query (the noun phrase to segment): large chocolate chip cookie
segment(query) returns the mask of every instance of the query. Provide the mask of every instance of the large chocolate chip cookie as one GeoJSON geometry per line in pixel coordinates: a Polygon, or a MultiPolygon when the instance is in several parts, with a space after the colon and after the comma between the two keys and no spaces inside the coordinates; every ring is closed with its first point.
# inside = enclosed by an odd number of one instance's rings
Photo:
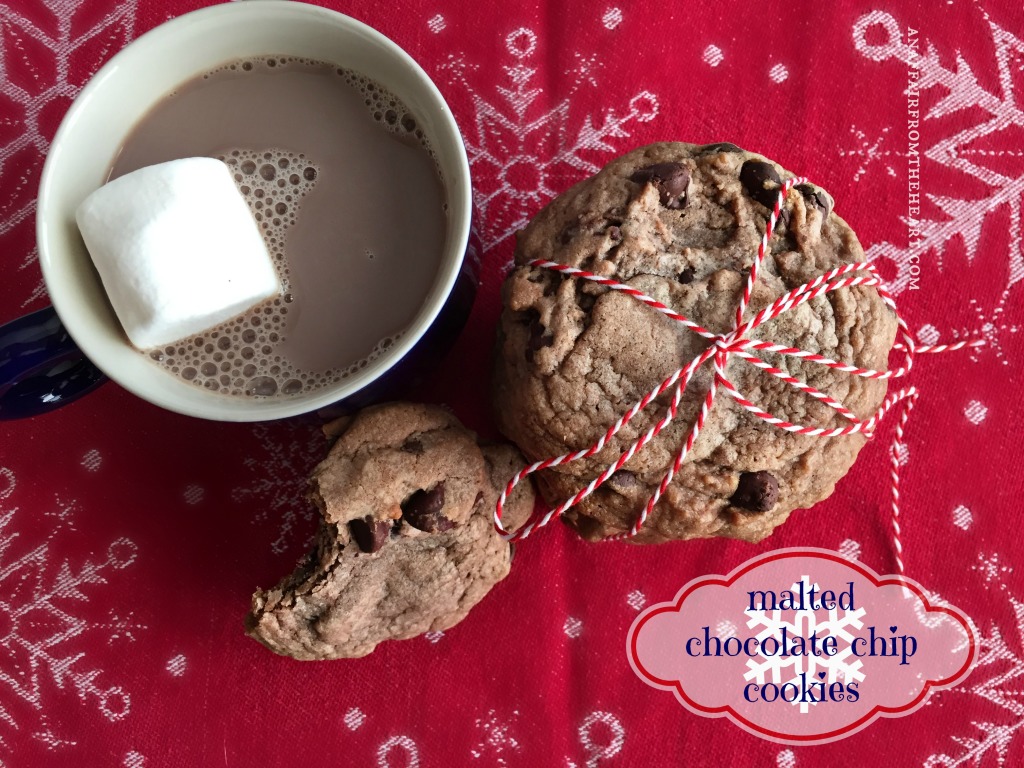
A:
{"type": "MultiPolygon", "coordinates": [[[[527,264],[537,258],[578,267],[635,287],[716,333],[730,332],[743,287],[781,183],[793,175],[763,157],[729,144],[660,143],[632,151],[555,199],[520,233],[513,269],[503,287],[504,310],[499,329],[494,395],[498,424],[532,462],[591,445],[644,394],[707,347],[708,341],[627,295],[527,264]]],[[[648,542],[716,536],[761,540],[798,508],[806,508],[827,497],[853,463],[866,438],[860,435],[826,438],[785,433],[741,409],[730,397],[720,395],[694,448],[635,541],[648,542]]],[[[791,190],[756,284],[747,317],[787,292],[840,265],[864,260],[855,233],[834,212],[830,195],[808,183],[791,190]]],[[[828,293],[761,326],[751,335],[868,368],[885,369],[897,322],[874,288],[859,286],[828,293]]],[[[688,386],[677,419],[598,490],[564,517],[584,538],[595,540],[628,531],[669,467],[691,427],[712,379],[706,365],[688,386]]],[[[756,405],[793,423],[845,427],[835,411],[734,356],[725,375],[756,405]]],[[[595,477],[664,414],[669,392],[640,414],[596,456],[539,473],[538,484],[549,504],[561,503],[595,477]]],[[[844,403],[861,419],[872,414],[886,395],[886,382],[857,377],[790,357],[764,353],[764,359],[844,403]]]]}

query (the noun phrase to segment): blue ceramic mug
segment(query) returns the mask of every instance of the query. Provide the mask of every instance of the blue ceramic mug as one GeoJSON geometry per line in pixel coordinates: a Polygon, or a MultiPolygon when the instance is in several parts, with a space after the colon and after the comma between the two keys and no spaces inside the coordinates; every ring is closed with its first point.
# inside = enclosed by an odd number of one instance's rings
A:
{"type": "Polygon", "coordinates": [[[112,58],[82,90],[64,119],[52,143],[42,176],[36,213],[39,260],[53,306],[0,327],[0,419],[37,415],[82,397],[109,378],[151,403],[183,414],[222,421],[260,421],[309,413],[340,402],[355,407],[384,397],[450,348],[469,315],[478,282],[479,249],[472,241],[469,167],[460,132],[440,92],[420,67],[402,49],[376,31],[342,14],[303,3],[266,0],[213,6],[174,19],[143,35],[112,58]],[[331,386],[285,398],[261,399],[229,397],[190,385],[158,367],[130,345],[113,312],[79,234],[74,215],[80,202],[104,182],[113,160],[132,128],[166,93],[227,61],[270,53],[326,61],[367,74],[410,106],[434,149],[443,178],[448,214],[448,228],[440,270],[416,318],[389,350],[359,372],[331,386]]]}

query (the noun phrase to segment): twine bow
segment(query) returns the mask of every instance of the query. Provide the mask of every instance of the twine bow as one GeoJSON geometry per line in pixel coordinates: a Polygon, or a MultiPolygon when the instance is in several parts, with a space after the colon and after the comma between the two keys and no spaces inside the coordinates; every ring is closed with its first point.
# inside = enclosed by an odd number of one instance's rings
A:
{"type": "Polygon", "coordinates": [[[577,268],[544,260],[532,260],[529,265],[598,284],[630,296],[710,341],[710,346],[647,393],[589,447],[528,465],[511,479],[497,501],[493,525],[505,540],[521,540],[588,497],[675,419],[682,395],[697,370],[710,360],[715,374],[692,428],[665,475],[628,532],[614,536],[608,540],[635,537],[693,448],[719,392],[724,391],[748,412],[784,431],[807,435],[829,437],[861,433],[870,439],[881,420],[898,405],[902,405],[891,448],[891,521],[896,562],[900,575],[904,572],[899,515],[900,453],[907,419],[920,393],[912,385],[886,397],[872,417],[860,419],[834,398],[759,358],[756,353],[770,352],[805,360],[863,378],[885,380],[905,377],[911,369],[916,354],[945,352],[985,343],[981,340],[963,341],[947,345],[917,345],[872,263],[862,262],[842,265],[788,292],[747,320],[743,319],[786,196],[793,187],[808,181],[801,176],[784,181],[768,220],[729,332],[717,335],[633,287],[577,268]],[[862,368],[801,349],[750,338],[751,333],[765,323],[824,294],[855,286],[874,287],[886,305],[894,312],[898,327],[898,340],[892,349],[903,353],[903,360],[897,368],[883,371],[862,368]],[[517,532],[509,532],[501,522],[505,502],[519,482],[536,472],[596,455],[638,413],[672,387],[672,399],[664,416],[583,489],[536,521],[532,519],[517,532]],[[834,409],[849,424],[832,428],[794,424],[765,411],[743,396],[724,373],[728,362],[734,355],[834,409]]]}

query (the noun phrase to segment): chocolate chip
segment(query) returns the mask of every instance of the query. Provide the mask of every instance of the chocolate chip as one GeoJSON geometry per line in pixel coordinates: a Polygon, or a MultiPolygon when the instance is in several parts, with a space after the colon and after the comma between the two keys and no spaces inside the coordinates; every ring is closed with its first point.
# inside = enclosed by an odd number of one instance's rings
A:
{"type": "Polygon", "coordinates": [[[681,284],[691,284],[695,277],[695,271],[692,267],[688,267],[678,274],[677,279],[681,284]]]}
{"type": "Polygon", "coordinates": [[[796,187],[803,197],[808,206],[816,208],[821,212],[823,217],[827,217],[831,211],[831,202],[827,194],[823,190],[817,189],[808,184],[803,184],[796,187]]]}
{"type": "Polygon", "coordinates": [[[781,181],[779,174],[771,164],[766,162],[750,160],[744,163],[740,172],[740,181],[750,195],[757,201],[769,209],[773,208],[777,199],[781,181]]]}
{"type": "MultiPolygon", "coordinates": [[[[582,538],[589,540],[594,540],[599,538],[603,532],[603,526],[601,522],[594,518],[579,512],[573,522],[574,526],[582,538]]],[[[562,521],[568,523],[569,519],[565,516],[562,516],[562,521]]]]}
{"type": "Polygon", "coordinates": [[[391,532],[391,521],[378,520],[370,516],[359,519],[349,521],[348,525],[352,536],[361,550],[367,553],[374,553],[381,549],[391,532]]]}
{"type": "Polygon", "coordinates": [[[682,209],[686,204],[686,193],[690,178],[690,174],[681,163],[670,162],[655,164],[635,171],[630,178],[631,181],[642,184],[651,183],[657,188],[660,194],[660,203],[668,209],[682,209]]]}
{"type": "Polygon", "coordinates": [[[530,335],[527,348],[527,359],[532,362],[535,352],[543,348],[553,345],[553,336],[547,333],[545,328],[539,320],[532,323],[530,327],[530,335]]]}
{"type": "Polygon", "coordinates": [[[735,153],[744,152],[741,148],[734,144],[727,142],[722,142],[718,143],[715,143],[703,145],[699,149],[700,154],[723,153],[721,152],[735,153]]]}
{"type": "Polygon", "coordinates": [[[608,482],[615,490],[629,490],[639,486],[640,482],[635,473],[621,468],[609,477],[608,482]]]}
{"type": "Polygon", "coordinates": [[[619,226],[610,226],[606,232],[609,238],[614,242],[618,242],[622,240],[622,235],[621,230],[619,226]]]}
{"type": "Polygon", "coordinates": [[[779,496],[779,487],[777,479],[770,473],[766,471],[759,471],[755,472],[744,472],[740,476],[736,491],[730,499],[730,503],[737,507],[755,512],[764,512],[770,510],[777,503],[779,496]]]}
{"type": "Polygon", "coordinates": [[[419,530],[427,532],[442,532],[454,528],[454,524],[441,513],[445,503],[445,484],[443,480],[430,490],[418,490],[401,506],[403,517],[408,524],[419,530]]]}
{"type": "Polygon", "coordinates": [[[417,439],[409,439],[401,446],[401,450],[416,455],[422,455],[424,451],[424,447],[421,441],[417,439]]]}

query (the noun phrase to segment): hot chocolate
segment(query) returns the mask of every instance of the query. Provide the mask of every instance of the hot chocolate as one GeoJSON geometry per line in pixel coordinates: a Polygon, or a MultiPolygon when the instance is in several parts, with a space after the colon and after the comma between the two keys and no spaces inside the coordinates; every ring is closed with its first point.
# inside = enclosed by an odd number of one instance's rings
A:
{"type": "Polygon", "coordinates": [[[429,145],[413,114],[397,98],[363,75],[320,62],[270,56],[229,63],[188,83],[164,99],[137,124],[123,146],[110,172],[111,179],[145,166],[184,157],[205,156],[221,158],[230,168],[264,235],[284,287],[283,294],[203,334],[145,353],[168,371],[194,384],[235,396],[287,396],[327,386],[356,372],[386,350],[418,314],[439,269],[446,231],[443,187],[429,145]]]}

